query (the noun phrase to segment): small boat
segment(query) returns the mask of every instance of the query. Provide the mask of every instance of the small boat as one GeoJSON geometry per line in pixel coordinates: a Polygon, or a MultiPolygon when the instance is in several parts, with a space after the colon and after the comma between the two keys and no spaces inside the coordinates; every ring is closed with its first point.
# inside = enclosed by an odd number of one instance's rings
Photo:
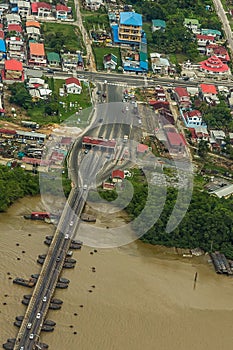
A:
{"type": "Polygon", "coordinates": [[[22,322],[24,318],[24,316],[16,316],[15,320],[16,318],[16,321],[18,321],[22,322]]]}
{"type": "Polygon", "coordinates": [[[51,240],[51,242],[54,236],[50,235],[47,235],[46,238],[46,240],[51,240]]]}
{"type": "Polygon", "coordinates": [[[63,277],[59,278],[59,280],[58,281],[62,283],[68,283],[66,284],[70,283],[70,280],[65,278],[61,278],[63,277]]]}
{"type": "Polygon", "coordinates": [[[44,264],[44,261],[45,259],[38,258],[37,260],[37,264],[38,263],[42,265],[44,264]]]}
{"type": "Polygon", "coordinates": [[[65,260],[65,264],[66,263],[76,264],[77,261],[75,259],[71,258],[66,258],[65,260]]]}
{"type": "Polygon", "coordinates": [[[22,323],[22,321],[14,321],[14,325],[17,327],[20,327],[22,323]]]}
{"type": "Polygon", "coordinates": [[[71,263],[66,263],[66,261],[63,265],[63,268],[71,269],[75,267],[75,264],[71,263]]]}
{"type": "Polygon", "coordinates": [[[71,243],[70,246],[71,249],[81,249],[82,246],[80,244],[76,243],[71,243]]]}
{"type": "Polygon", "coordinates": [[[56,324],[57,323],[51,320],[45,320],[43,325],[50,326],[55,326],[56,324]]]}
{"type": "Polygon", "coordinates": [[[54,327],[47,325],[43,325],[41,329],[41,331],[50,332],[54,331],[54,327]]]}
{"type": "Polygon", "coordinates": [[[38,274],[32,274],[31,277],[37,279],[38,279],[40,275],[38,274]]]}
{"type": "Polygon", "coordinates": [[[49,247],[51,244],[51,240],[44,240],[44,244],[48,245],[49,247]]]}
{"type": "Polygon", "coordinates": [[[15,345],[11,342],[8,342],[3,344],[3,348],[7,350],[13,350],[14,346],[15,345]]]}
{"type": "Polygon", "coordinates": [[[59,299],[54,298],[54,299],[51,300],[51,303],[54,304],[59,304],[59,305],[63,304],[63,301],[59,299]]]}
{"type": "Polygon", "coordinates": [[[83,242],[79,240],[72,240],[71,243],[82,245],[83,245],[83,242]]]}
{"type": "Polygon", "coordinates": [[[31,294],[29,295],[24,295],[23,298],[29,300],[31,299],[32,295],[31,294]]]}
{"type": "Polygon", "coordinates": [[[47,255],[48,254],[41,254],[37,257],[41,259],[45,259],[47,255]]]}
{"type": "Polygon", "coordinates": [[[69,257],[71,257],[73,255],[73,251],[68,251],[66,255],[69,257]]]}
{"type": "Polygon", "coordinates": [[[56,284],[56,288],[63,289],[64,289],[68,288],[68,284],[64,283],[57,282],[59,283],[56,284]]]}
{"type": "Polygon", "coordinates": [[[8,337],[7,342],[15,344],[16,340],[16,338],[9,338],[8,337]]]}
{"type": "Polygon", "coordinates": [[[42,349],[47,349],[50,347],[45,343],[40,342],[39,344],[38,342],[39,347],[42,349]]]}
{"type": "Polygon", "coordinates": [[[28,305],[29,305],[30,300],[26,299],[23,299],[22,302],[22,304],[27,306],[28,305]]]}
{"type": "Polygon", "coordinates": [[[37,279],[31,278],[28,280],[21,278],[18,277],[14,279],[13,282],[13,283],[28,287],[30,287],[30,288],[35,286],[35,285],[37,281],[35,280],[37,279]]]}
{"type": "Polygon", "coordinates": [[[61,309],[61,305],[52,303],[49,305],[49,309],[56,310],[57,310],[61,309]]]}

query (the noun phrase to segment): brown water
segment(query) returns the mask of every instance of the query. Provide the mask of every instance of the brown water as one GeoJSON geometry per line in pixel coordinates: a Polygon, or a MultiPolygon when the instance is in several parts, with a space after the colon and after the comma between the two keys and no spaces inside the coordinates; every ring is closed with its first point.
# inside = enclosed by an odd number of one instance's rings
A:
{"type": "MultiPolygon", "coordinates": [[[[145,245],[139,242],[117,249],[100,250],[91,256],[93,249],[86,247],[73,255],[79,262],[74,270],[64,271],[63,276],[71,280],[69,289],[56,291],[56,297],[63,299],[64,303],[61,311],[50,311],[48,318],[56,321],[57,325],[53,333],[41,335],[42,340],[49,344],[51,350],[85,350],[189,350],[230,350],[232,346],[233,332],[233,279],[216,276],[211,267],[202,259],[184,260],[179,259],[170,251],[145,245]],[[196,290],[192,290],[195,271],[199,272],[196,290]],[[93,265],[96,269],[95,273],[90,269],[93,265]]],[[[41,270],[35,261],[38,254],[46,253],[47,248],[43,243],[45,235],[53,233],[53,226],[40,222],[28,221],[22,218],[23,214],[28,213],[32,210],[43,210],[39,198],[25,198],[13,205],[6,214],[0,214],[0,274],[1,278],[0,297],[0,343],[5,342],[7,338],[16,336],[17,329],[13,325],[15,316],[24,314],[25,308],[21,303],[22,295],[31,293],[31,289],[15,285],[8,278],[7,271],[13,276],[27,277],[41,270]]]]}

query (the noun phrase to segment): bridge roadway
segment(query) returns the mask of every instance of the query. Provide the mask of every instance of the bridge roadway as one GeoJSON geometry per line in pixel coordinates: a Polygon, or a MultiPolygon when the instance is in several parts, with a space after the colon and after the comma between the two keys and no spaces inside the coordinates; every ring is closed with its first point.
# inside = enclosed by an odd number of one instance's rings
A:
{"type": "Polygon", "coordinates": [[[87,189],[82,187],[76,187],[71,190],[69,197],[65,205],[61,216],[51,245],[49,249],[38,280],[35,287],[23,321],[18,333],[15,344],[14,350],[25,350],[40,349],[37,345],[39,341],[39,335],[49,307],[50,301],[54,293],[59,276],[61,273],[66,255],[70,246],[71,240],[75,235],[79,223],[79,219],[84,207],[90,187],[94,185],[92,181],[88,181],[88,173],[93,179],[98,167],[101,154],[93,153],[89,158],[89,164],[86,164],[87,168],[87,173],[80,175],[80,179],[85,179],[85,185],[87,185],[87,189]],[[32,323],[30,329],[27,328],[28,323],[32,323]],[[33,339],[29,339],[31,334],[33,334],[33,339]],[[40,318],[35,317],[40,313],[40,318]],[[42,301],[44,297],[46,297],[46,301],[42,301]],[[67,234],[69,238],[65,238],[67,234]]]}

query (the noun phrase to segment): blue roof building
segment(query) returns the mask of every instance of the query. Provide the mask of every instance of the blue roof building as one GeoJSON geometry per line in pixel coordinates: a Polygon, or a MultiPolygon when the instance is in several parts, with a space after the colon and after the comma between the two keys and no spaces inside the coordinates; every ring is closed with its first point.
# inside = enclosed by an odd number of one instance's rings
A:
{"type": "Polygon", "coordinates": [[[6,53],[6,48],[5,41],[2,39],[0,39],[0,52],[2,53],[6,53]]]}
{"type": "Polygon", "coordinates": [[[120,25],[133,26],[138,26],[142,27],[142,15],[134,12],[121,12],[120,15],[120,25]]]}
{"type": "Polygon", "coordinates": [[[118,38],[122,43],[129,44],[134,44],[139,45],[141,41],[142,27],[142,15],[134,12],[120,12],[120,17],[118,31],[118,38]]]}

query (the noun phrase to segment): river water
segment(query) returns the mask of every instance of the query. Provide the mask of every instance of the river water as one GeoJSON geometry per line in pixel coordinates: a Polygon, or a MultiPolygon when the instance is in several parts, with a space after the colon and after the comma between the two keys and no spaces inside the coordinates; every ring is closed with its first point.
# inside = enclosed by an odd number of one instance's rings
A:
{"type": "MultiPolygon", "coordinates": [[[[61,311],[49,311],[48,318],[57,322],[54,333],[42,334],[41,339],[49,345],[49,349],[56,350],[152,350],[156,349],[163,350],[230,350],[232,346],[233,298],[233,280],[215,275],[211,266],[202,258],[183,260],[174,255],[172,250],[150,246],[137,242],[118,249],[98,249],[97,253],[90,254],[94,249],[85,246],[81,251],[74,252],[74,256],[78,261],[74,270],[64,270],[63,276],[71,280],[68,290],[56,290],[56,296],[64,301],[61,311]],[[199,272],[196,290],[193,290],[193,280],[195,272],[199,272]],[[96,272],[91,272],[94,265],[96,272]]],[[[25,220],[22,215],[33,210],[44,210],[39,197],[21,199],[11,207],[7,213],[0,214],[0,275],[1,279],[0,294],[0,344],[4,343],[8,337],[15,337],[17,330],[13,325],[15,315],[24,315],[25,307],[21,303],[23,295],[32,293],[30,289],[13,284],[9,277],[27,277],[40,271],[40,267],[36,262],[37,254],[46,253],[47,249],[43,242],[45,236],[53,233],[54,227],[45,223],[25,220]]]]}

